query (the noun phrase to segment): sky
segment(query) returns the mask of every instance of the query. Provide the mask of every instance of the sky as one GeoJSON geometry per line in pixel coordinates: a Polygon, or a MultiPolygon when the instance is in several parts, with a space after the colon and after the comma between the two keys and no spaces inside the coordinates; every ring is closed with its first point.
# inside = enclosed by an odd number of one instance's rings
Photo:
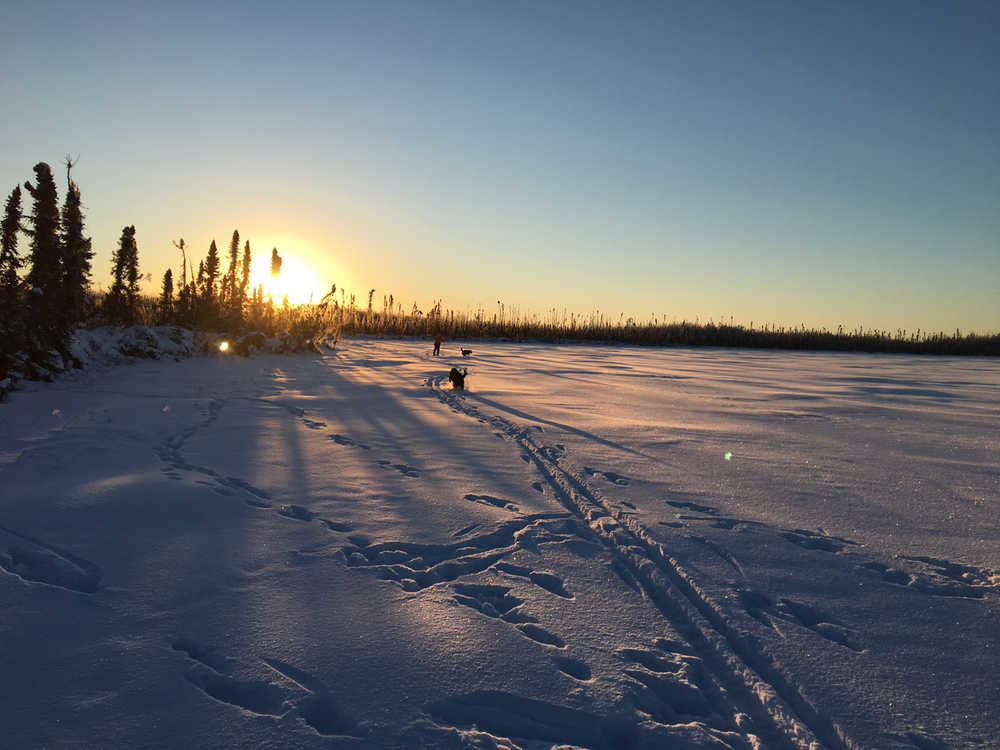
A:
{"type": "Polygon", "coordinates": [[[152,273],[151,293],[169,266],[179,276],[181,255],[171,243],[183,237],[197,260],[214,240],[224,250],[235,228],[260,262],[275,248],[319,296],[334,283],[366,301],[369,289],[425,311],[438,299],[446,309],[494,311],[499,301],[522,314],[581,313],[798,326],[994,332],[1000,330],[1000,9],[996,2],[517,2],[72,2],[1,2],[0,191],[31,178],[36,161],[51,163],[65,187],[64,157],[72,154],[95,250],[94,283],[108,285],[112,253],[124,225],[136,225],[142,273],[152,273]]]}

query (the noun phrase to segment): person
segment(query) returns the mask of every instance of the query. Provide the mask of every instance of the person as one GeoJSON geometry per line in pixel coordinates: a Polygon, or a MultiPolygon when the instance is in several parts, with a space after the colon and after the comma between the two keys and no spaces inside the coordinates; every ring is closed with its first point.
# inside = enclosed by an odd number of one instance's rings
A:
{"type": "Polygon", "coordinates": [[[440,356],[440,349],[443,342],[443,337],[438,333],[434,341],[433,356],[440,356]]]}

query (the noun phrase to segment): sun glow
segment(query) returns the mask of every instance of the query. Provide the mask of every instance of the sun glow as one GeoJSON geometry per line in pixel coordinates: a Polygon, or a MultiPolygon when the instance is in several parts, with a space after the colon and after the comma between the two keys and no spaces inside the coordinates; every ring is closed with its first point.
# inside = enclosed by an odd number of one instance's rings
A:
{"type": "Polygon", "coordinates": [[[290,251],[285,251],[279,248],[278,252],[282,260],[280,276],[272,276],[270,265],[271,256],[270,252],[260,254],[252,263],[250,279],[252,289],[256,289],[258,285],[262,285],[265,301],[270,295],[275,305],[280,305],[286,293],[290,304],[301,304],[313,301],[317,302],[322,295],[321,286],[312,270],[290,251]]]}

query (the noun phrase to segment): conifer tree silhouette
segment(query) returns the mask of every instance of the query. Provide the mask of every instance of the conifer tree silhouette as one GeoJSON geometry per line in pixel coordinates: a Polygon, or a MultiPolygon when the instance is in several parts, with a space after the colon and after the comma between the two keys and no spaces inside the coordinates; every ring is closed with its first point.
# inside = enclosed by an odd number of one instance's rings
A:
{"type": "Polygon", "coordinates": [[[14,362],[11,356],[23,347],[25,328],[25,315],[20,305],[20,281],[18,270],[22,263],[17,251],[18,234],[22,215],[20,186],[15,186],[6,201],[3,218],[0,224],[0,380],[4,379],[14,362]]]}
{"type": "Polygon", "coordinates": [[[29,337],[38,355],[36,359],[43,359],[42,353],[53,348],[63,352],[67,352],[68,330],[64,324],[62,312],[63,265],[62,260],[62,247],[59,237],[59,226],[60,216],[57,201],[57,191],[51,168],[47,163],[40,162],[34,166],[36,185],[25,181],[24,186],[33,199],[32,213],[29,217],[30,228],[22,227],[31,238],[30,253],[31,268],[26,279],[31,288],[29,303],[29,313],[32,323],[29,337]]]}
{"type": "Polygon", "coordinates": [[[15,186],[6,201],[3,219],[0,225],[0,313],[5,321],[11,321],[16,313],[20,280],[17,273],[23,262],[18,254],[17,247],[18,238],[17,234],[20,229],[22,215],[20,186],[15,186]]]}
{"type": "Polygon", "coordinates": [[[162,324],[169,323],[173,318],[173,282],[172,271],[169,267],[164,274],[162,282],[162,289],[159,304],[159,319],[162,324]]]}
{"type": "Polygon", "coordinates": [[[206,297],[206,281],[205,260],[199,261],[198,273],[192,283],[192,299],[194,306],[193,313],[193,321],[195,325],[204,325],[207,319],[209,307],[206,297]]]}
{"type": "Polygon", "coordinates": [[[251,264],[251,251],[249,241],[246,241],[243,254],[242,261],[241,277],[239,291],[240,317],[242,318],[244,312],[249,284],[251,264]]]}
{"type": "Polygon", "coordinates": [[[93,253],[91,239],[84,236],[84,224],[79,186],[69,177],[73,163],[67,157],[67,171],[68,187],[61,215],[60,238],[62,249],[62,266],[63,272],[61,301],[62,311],[67,327],[81,320],[86,314],[87,298],[93,253]]]}
{"type": "Polygon", "coordinates": [[[216,311],[213,309],[218,295],[218,285],[220,265],[220,260],[218,250],[214,239],[213,238],[205,262],[205,286],[203,290],[206,299],[209,303],[211,313],[216,311]]]}
{"type": "Polygon", "coordinates": [[[238,295],[238,288],[239,242],[240,238],[238,230],[234,230],[229,249],[229,265],[223,281],[223,314],[230,325],[237,325],[240,314],[240,307],[238,295]]]}
{"type": "Polygon", "coordinates": [[[134,225],[123,228],[118,247],[113,254],[113,284],[106,297],[106,308],[109,318],[114,322],[121,325],[132,325],[138,317],[138,250],[135,238],[136,230],[134,225]]]}

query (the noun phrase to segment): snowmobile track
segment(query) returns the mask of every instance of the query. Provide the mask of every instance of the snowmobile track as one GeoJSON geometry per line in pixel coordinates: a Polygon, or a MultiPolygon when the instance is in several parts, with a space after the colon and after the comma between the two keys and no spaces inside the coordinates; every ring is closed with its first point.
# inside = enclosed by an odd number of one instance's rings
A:
{"type": "Polygon", "coordinates": [[[801,750],[858,750],[858,746],[838,725],[820,711],[791,683],[747,634],[737,630],[674,557],[634,517],[611,506],[587,486],[585,478],[574,475],[557,463],[560,456],[535,441],[532,427],[524,428],[500,416],[485,416],[477,406],[466,403],[468,396],[444,389],[445,375],[426,379],[425,386],[453,411],[479,421],[517,443],[522,458],[535,465],[561,504],[586,523],[638,581],[665,618],[687,637],[691,647],[701,656],[736,703],[753,719],[754,730],[768,747],[783,747],[801,750]]]}

